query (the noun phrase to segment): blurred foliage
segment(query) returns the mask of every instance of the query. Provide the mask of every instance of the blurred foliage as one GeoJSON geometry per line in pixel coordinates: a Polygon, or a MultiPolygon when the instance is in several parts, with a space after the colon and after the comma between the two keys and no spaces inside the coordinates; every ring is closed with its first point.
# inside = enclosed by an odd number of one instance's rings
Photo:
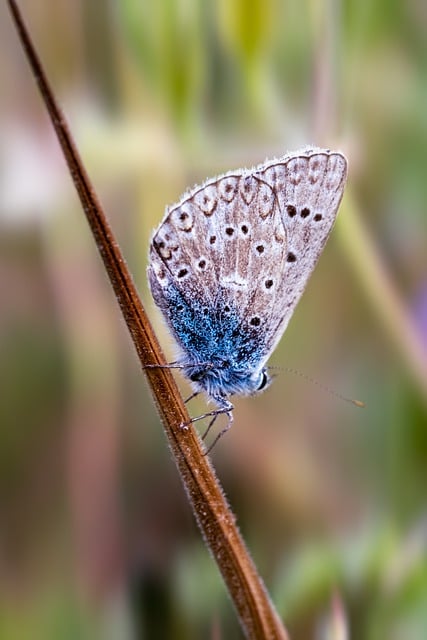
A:
{"type": "MultiPolygon", "coordinates": [[[[344,149],[351,163],[348,190],[335,232],[272,362],[296,368],[333,389],[366,401],[362,412],[283,371],[265,395],[236,401],[235,426],[212,454],[217,470],[261,574],[294,639],[336,640],[349,634],[358,640],[422,640],[427,632],[427,249],[425,155],[427,144],[427,4],[421,0],[322,0],[231,0],[93,1],[19,2],[93,179],[170,358],[174,358],[171,342],[150,300],[145,279],[148,240],[167,203],[176,201],[185,189],[211,175],[312,143],[344,149]]],[[[0,8],[1,63],[0,143],[0,639],[241,637],[219,575],[200,539],[167,450],[162,432],[33,83],[4,4],[0,8]]],[[[190,408],[194,415],[204,410],[199,398],[190,408]]]]}

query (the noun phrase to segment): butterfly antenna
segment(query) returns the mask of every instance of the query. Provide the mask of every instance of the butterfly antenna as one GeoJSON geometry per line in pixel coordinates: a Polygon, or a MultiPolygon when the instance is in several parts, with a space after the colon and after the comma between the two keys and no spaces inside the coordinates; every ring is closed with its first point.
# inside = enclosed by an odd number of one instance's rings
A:
{"type": "Polygon", "coordinates": [[[326,385],[296,369],[285,367],[273,366],[269,366],[268,369],[273,369],[286,372],[302,378],[311,384],[316,386],[321,389],[325,392],[339,399],[352,404],[357,407],[361,408],[365,408],[366,404],[362,401],[347,397],[334,390],[326,385]]]}

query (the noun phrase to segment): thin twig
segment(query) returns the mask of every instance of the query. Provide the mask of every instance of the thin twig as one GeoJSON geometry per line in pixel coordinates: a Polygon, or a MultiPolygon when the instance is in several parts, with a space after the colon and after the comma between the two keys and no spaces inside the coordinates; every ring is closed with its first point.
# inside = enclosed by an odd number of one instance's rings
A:
{"type": "MultiPolygon", "coordinates": [[[[189,500],[202,533],[219,567],[235,606],[244,634],[249,638],[287,639],[288,635],[271,602],[236,526],[234,518],[208,460],[203,454],[193,429],[183,430],[179,424],[188,423],[189,418],[171,372],[168,368],[154,367],[145,370],[177,466],[189,500]]],[[[157,340],[146,315],[123,257],[84,167],[64,117],[55,99],[15,1],[7,0],[22,44],[54,127],[89,224],[143,368],[149,365],[164,365],[165,361],[157,340]]]]}

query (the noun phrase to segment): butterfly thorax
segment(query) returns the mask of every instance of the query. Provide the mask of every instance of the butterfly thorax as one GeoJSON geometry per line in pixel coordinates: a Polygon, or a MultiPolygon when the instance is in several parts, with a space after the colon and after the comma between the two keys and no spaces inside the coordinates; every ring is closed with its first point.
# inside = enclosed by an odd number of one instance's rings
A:
{"type": "Polygon", "coordinates": [[[195,390],[206,392],[211,398],[225,397],[236,394],[239,395],[251,395],[261,391],[268,386],[270,380],[264,367],[259,370],[249,374],[247,368],[240,368],[237,364],[225,359],[216,359],[210,363],[190,364],[184,363],[184,373],[192,383],[195,390]]]}

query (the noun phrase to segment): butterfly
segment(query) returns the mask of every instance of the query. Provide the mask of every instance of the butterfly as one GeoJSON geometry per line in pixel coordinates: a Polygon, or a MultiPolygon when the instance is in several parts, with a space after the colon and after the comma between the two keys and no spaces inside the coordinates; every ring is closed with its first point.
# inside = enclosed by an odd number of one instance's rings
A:
{"type": "Polygon", "coordinates": [[[233,405],[229,396],[254,394],[265,389],[271,381],[266,362],[283,334],[328,238],[335,220],[347,177],[347,160],[341,153],[319,148],[308,148],[264,163],[252,169],[239,169],[209,180],[184,194],[179,203],[168,208],[162,221],[152,237],[149,254],[148,278],[152,294],[181,351],[176,364],[192,384],[194,391],[190,399],[202,391],[216,404],[216,409],[194,418],[190,422],[212,417],[207,432],[220,414],[227,414],[228,422],[215,441],[231,426],[233,405]]]}

